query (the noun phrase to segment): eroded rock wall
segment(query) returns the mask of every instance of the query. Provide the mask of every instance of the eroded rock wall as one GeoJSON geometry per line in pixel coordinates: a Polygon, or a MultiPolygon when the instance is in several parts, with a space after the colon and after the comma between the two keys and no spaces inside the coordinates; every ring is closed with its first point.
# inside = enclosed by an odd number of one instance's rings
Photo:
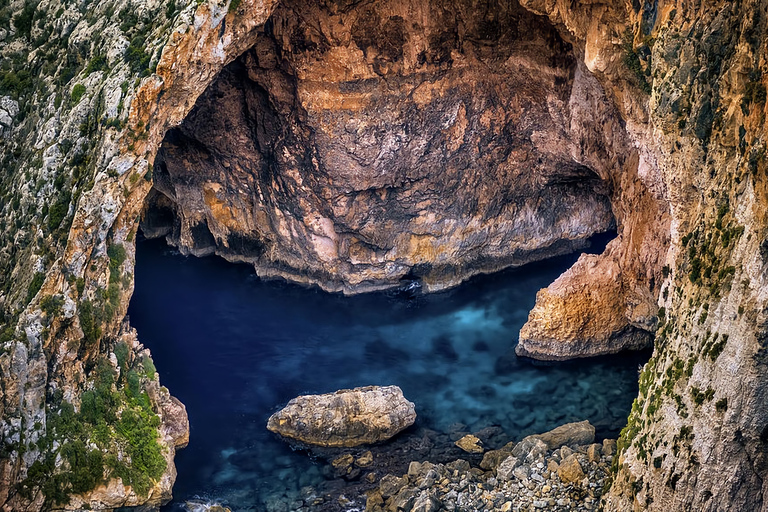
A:
{"type": "MultiPolygon", "coordinates": [[[[765,343],[766,257],[765,132],[766,96],[766,2],[635,2],[617,6],[586,1],[575,8],[562,2],[524,1],[524,5],[546,14],[574,38],[574,44],[584,49],[586,61],[626,115],[628,130],[643,159],[637,173],[645,182],[655,174],[648,189],[660,193],[669,206],[671,245],[662,274],[654,355],[640,376],[640,393],[620,441],[614,484],[602,503],[605,510],[766,510],[767,440],[765,343]],[[633,86],[650,94],[627,95],[633,86]]],[[[532,315],[545,313],[563,303],[545,296],[574,284],[567,273],[541,296],[532,315]]],[[[605,255],[580,262],[585,267],[603,264],[605,255]]],[[[643,254],[642,246],[635,245],[634,255],[643,254]]],[[[569,330],[580,324],[565,322],[569,330]]]]}
{"type": "Polygon", "coordinates": [[[613,228],[612,185],[632,155],[616,111],[608,103],[601,88],[546,19],[528,12],[513,2],[441,2],[308,3],[286,1],[277,8],[253,48],[223,71],[179,128],[170,131],[154,165],[155,185],[143,226],[148,236],[164,234],[184,251],[202,255],[214,252],[230,259],[251,262],[261,276],[277,276],[349,293],[396,286],[403,279],[419,279],[428,292],[456,285],[472,275],[572,251],[593,234],[613,228]]]}
{"type": "MultiPolygon", "coordinates": [[[[622,437],[615,481],[604,505],[607,510],[764,510],[766,463],[766,268],[768,231],[765,152],[766,2],[578,2],[523,0],[522,5],[551,24],[506,3],[472,4],[324,3],[319,6],[287,3],[274,14],[274,2],[177,4],[104,2],[93,8],[50,2],[0,4],[3,69],[0,114],[3,159],[0,264],[2,283],[0,502],[5,510],[64,507],[158,504],[168,498],[173,479],[172,451],[186,442],[184,409],[160,388],[147,355],[123,320],[131,292],[135,233],[148,194],[172,216],[150,218],[145,227],[168,232],[191,251],[214,251],[255,262],[264,274],[299,278],[299,270],[332,290],[387,286],[412,271],[430,287],[449,286],[478,269],[485,271],[549,252],[558,239],[570,243],[610,224],[606,191],[619,235],[602,256],[585,258],[541,295],[524,333],[521,352],[553,359],[584,354],[586,338],[611,351],[643,340],[659,324],[655,354],[641,375],[641,392],[622,437]],[[81,418],[84,392],[116,393],[128,408],[152,420],[165,464],[160,477],[127,486],[113,468],[64,496],[42,493],[45,482],[63,483],[47,491],[66,490],[72,466],[52,447],[83,440],[59,430],[61,418],[81,418]],[[228,117],[200,115],[214,90],[221,92],[228,117]],[[593,221],[585,230],[552,209],[554,199],[565,203],[577,218],[593,221]],[[183,186],[184,158],[204,171],[195,187],[183,186]],[[542,232],[517,223],[536,214],[551,221],[542,232]],[[229,136],[217,139],[205,122],[222,123],[229,136]],[[447,222],[418,215],[437,207],[447,222]],[[472,207],[475,222],[459,216],[460,207],[472,207]],[[149,162],[156,162],[157,188],[153,193],[149,162]],[[202,215],[184,207],[179,196],[202,208],[202,215]],[[508,247],[534,235],[538,245],[508,247]],[[113,375],[109,387],[99,389],[100,375],[113,375]],[[392,222],[385,232],[375,227],[384,219],[392,222]],[[172,128],[159,161],[154,157],[172,128]]],[[[103,453],[129,453],[116,436],[103,453]]]]}
{"type": "Polygon", "coordinates": [[[766,257],[766,169],[765,165],[766,65],[766,1],[658,4],[651,17],[637,12],[640,34],[651,45],[646,54],[653,82],[650,122],[653,138],[639,139],[656,146],[672,212],[672,246],[668,261],[669,274],[663,285],[660,301],[662,312],[654,355],[642,372],[639,396],[622,437],[618,473],[605,505],[606,510],[766,510],[768,418],[766,408],[767,376],[765,354],[766,257]]]}
{"type": "Polygon", "coordinates": [[[0,503],[3,510],[109,509],[127,506],[156,507],[169,500],[176,475],[172,457],[189,440],[185,407],[160,386],[151,358],[124,320],[133,286],[134,241],[139,213],[152,183],[146,173],[165,132],[183,118],[220,69],[253,44],[254,28],[262,26],[271,12],[272,2],[202,3],[104,2],[94,6],[54,1],[0,4],[0,17],[13,23],[0,29],[3,69],[0,120],[3,124],[2,195],[2,331],[0,358],[0,409],[2,440],[0,463],[0,503]]]}

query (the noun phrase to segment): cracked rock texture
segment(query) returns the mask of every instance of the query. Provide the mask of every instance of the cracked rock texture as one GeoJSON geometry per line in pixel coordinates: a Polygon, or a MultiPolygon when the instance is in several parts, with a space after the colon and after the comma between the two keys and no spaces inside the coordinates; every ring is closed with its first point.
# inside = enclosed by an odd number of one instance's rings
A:
{"type": "Polygon", "coordinates": [[[607,510],[766,510],[767,394],[768,193],[765,156],[767,0],[733,2],[524,0],[520,2],[356,1],[209,1],[168,5],[151,0],[119,0],[91,4],[1,2],[0,165],[0,345],[0,505],[5,511],[156,506],[168,499],[174,478],[173,452],[188,441],[184,408],[161,389],[146,352],[123,320],[133,287],[134,241],[141,217],[147,234],[167,237],[185,251],[251,262],[263,276],[279,276],[349,293],[420,281],[427,291],[453,286],[469,276],[575,249],[591,234],[615,227],[618,234],[601,256],[586,256],[540,295],[521,336],[518,353],[545,359],[578,357],[642,346],[656,337],[654,355],[641,374],[640,393],[619,443],[617,472],[602,505],[607,510]],[[111,420],[140,407],[154,428],[165,469],[146,480],[104,466],[71,488],[73,465],[60,452],[64,442],[130,461],[129,448],[113,428],[103,449],[66,431],[60,419],[82,414],[82,396],[104,383],[104,374],[115,380],[100,392],[126,398],[111,420]]]}
{"type": "Polygon", "coordinates": [[[416,420],[415,405],[404,397],[401,389],[396,386],[370,386],[320,395],[303,395],[290,400],[288,404],[269,418],[267,426],[269,430],[287,438],[311,445],[326,447],[352,447],[385,441],[413,424],[416,420]]]}
{"type": "Polygon", "coordinates": [[[402,279],[418,280],[428,292],[453,286],[472,276],[582,248],[587,237],[614,227],[611,183],[631,151],[622,137],[617,112],[610,109],[597,82],[580,66],[570,46],[544,18],[537,17],[512,2],[403,2],[394,0],[382,2],[316,3],[282,1],[251,49],[223,70],[181,125],[168,133],[154,165],[154,184],[142,227],[148,236],[165,235],[184,252],[200,255],[216,253],[229,259],[253,263],[259,274],[315,284],[327,290],[353,293],[397,286],[402,279]],[[608,155],[583,156],[582,138],[611,149],[608,155]]]}

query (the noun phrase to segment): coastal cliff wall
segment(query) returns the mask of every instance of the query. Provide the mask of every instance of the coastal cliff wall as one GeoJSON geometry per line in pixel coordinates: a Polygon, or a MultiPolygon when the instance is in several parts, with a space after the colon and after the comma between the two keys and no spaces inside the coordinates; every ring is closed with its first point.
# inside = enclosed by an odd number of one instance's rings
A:
{"type": "Polygon", "coordinates": [[[521,336],[518,353],[545,359],[573,358],[646,346],[657,332],[654,354],[641,376],[641,391],[622,437],[613,486],[603,505],[609,510],[675,509],[738,510],[763,508],[766,425],[764,330],[766,209],[765,162],[765,2],[564,2],[554,0],[476,3],[328,2],[211,1],[200,3],[111,2],[76,6],[55,1],[0,3],[2,56],[0,115],[3,160],[0,259],[2,302],[0,501],[6,510],[156,505],[168,499],[174,478],[173,452],[185,443],[188,429],[183,407],[160,386],[149,355],[124,319],[131,293],[136,231],[167,237],[185,251],[251,262],[262,275],[282,277],[348,293],[395,286],[403,279],[420,280],[428,291],[453,286],[469,276],[575,249],[590,235],[615,226],[618,234],[602,255],[585,256],[540,295],[521,336]],[[136,439],[153,447],[149,455],[135,451],[136,439]],[[76,460],[88,460],[85,471],[76,471],[76,460]]]}

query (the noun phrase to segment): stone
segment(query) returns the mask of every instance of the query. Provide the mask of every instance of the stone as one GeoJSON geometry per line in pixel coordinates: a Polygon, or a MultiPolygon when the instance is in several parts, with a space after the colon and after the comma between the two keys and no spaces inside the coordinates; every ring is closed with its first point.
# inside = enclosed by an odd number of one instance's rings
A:
{"type": "Polygon", "coordinates": [[[554,429],[543,434],[532,436],[546,443],[548,450],[553,450],[562,446],[569,446],[571,447],[590,444],[594,442],[595,434],[595,428],[586,419],[585,421],[570,423],[559,426],[554,429]]]}
{"type": "Polygon", "coordinates": [[[468,453],[475,454],[480,454],[484,452],[483,442],[477,437],[473,435],[469,434],[464,436],[454,443],[455,445],[464,451],[468,453]]]}
{"type": "Polygon", "coordinates": [[[399,386],[370,386],[321,395],[304,395],[293,399],[281,410],[271,416],[268,421],[267,428],[283,437],[311,445],[326,447],[352,447],[380,442],[389,439],[414,423],[416,416],[414,403],[405,400],[399,386]]]}
{"type": "Polygon", "coordinates": [[[414,504],[418,495],[418,491],[415,489],[407,488],[407,487],[400,490],[396,496],[387,501],[387,509],[393,512],[406,511],[410,511],[414,504]]]}
{"type": "Polygon", "coordinates": [[[512,479],[514,475],[513,472],[521,463],[519,459],[515,457],[510,455],[497,467],[496,471],[496,475],[499,480],[504,481],[508,481],[512,479]]]}
{"type": "Polygon", "coordinates": [[[576,483],[580,482],[584,479],[585,475],[581,466],[575,454],[571,454],[563,460],[557,472],[558,476],[563,483],[576,483]]]}
{"type": "Polygon", "coordinates": [[[383,510],[384,500],[381,493],[377,489],[373,489],[366,492],[366,512],[378,512],[383,510]]]}
{"type": "Polygon", "coordinates": [[[530,477],[531,471],[530,466],[524,464],[516,467],[512,472],[515,477],[520,480],[524,480],[530,477]]]}
{"type": "Polygon", "coordinates": [[[599,462],[601,458],[602,446],[603,445],[594,443],[595,444],[590,444],[587,448],[587,457],[590,462],[599,462]]]}
{"type": "Polygon", "coordinates": [[[355,465],[361,468],[365,468],[370,467],[373,463],[373,453],[369,450],[360,455],[354,462],[355,465]]]}
{"type": "Polygon", "coordinates": [[[511,453],[511,449],[509,450],[499,449],[501,450],[490,450],[485,453],[482,460],[479,465],[481,469],[488,470],[493,470],[497,468],[511,453]]]}
{"type": "Polygon", "coordinates": [[[397,477],[393,475],[386,475],[380,480],[379,489],[381,496],[385,499],[398,493],[403,487],[407,485],[407,481],[403,478],[397,477]]]}
{"type": "Polygon", "coordinates": [[[337,470],[342,470],[346,471],[354,462],[354,457],[350,454],[344,454],[331,461],[332,467],[337,470]]]}
{"type": "Polygon", "coordinates": [[[412,512],[436,512],[440,510],[441,506],[440,502],[436,499],[431,491],[423,490],[418,496],[413,504],[412,512]]]}
{"type": "Polygon", "coordinates": [[[520,458],[523,462],[532,463],[542,461],[547,451],[547,444],[536,436],[528,436],[519,443],[515,445],[511,452],[513,456],[520,458]]]}
{"type": "Polygon", "coordinates": [[[190,512],[231,512],[231,509],[222,505],[218,503],[212,503],[207,501],[194,499],[196,500],[187,500],[184,505],[186,510],[190,512]]]}
{"type": "Polygon", "coordinates": [[[603,439],[602,453],[607,456],[613,456],[616,452],[617,441],[612,439],[603,439]]]}

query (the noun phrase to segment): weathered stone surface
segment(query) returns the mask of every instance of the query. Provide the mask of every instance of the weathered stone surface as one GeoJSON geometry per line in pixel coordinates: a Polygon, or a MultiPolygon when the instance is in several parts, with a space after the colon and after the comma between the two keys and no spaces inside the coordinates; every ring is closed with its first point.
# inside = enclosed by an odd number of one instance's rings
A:
{"type": "Polygon", "coordinates": [[[545,433],[532,436],[544,442],[549,450],[555,449],[565,445],[569,446],[588,445],[594,442],[595,436],[595,427],[590,424],[588,420],[565,424],[545,433]]]}
{"type": "Polygon", "coordinates": [[[515,445],[515,442],[511,442],[497,450],[486,451],[480,464],[481,469],[489,470],[496,469],[502,461],[504,461],[511,453],[515,445]]]}
{"type": "Polygon", "coordinates": [[[470,434],[463,437],[454,443],[464,451],[468,453],[475,454],[479,454],[484,452],[484,448],[481,440],[475,436],[470,434]]]}
{"type": "Polygon", "coordinates": [[[513,456],[517,457],[522,461],[529,463],[540,461],[541,459],[547,451],[547,444],[535,435],[533,435],[525,438],[520,442],[515,445],[511,452],[513,456]]]}
{"type": "Polygon", "coordinates": [[[587,449],[587,457],[590,462],[598,462],[602,454],[602,445],[594,443],[590,445],[587,449]]]}
{"type": "MultiPolygon", "coordinates": [[[[648,347],[652,340],[652,335],[647,328],[630,325],[627,320],[627,295],[621,275],[619,262],[610,256],[614,248],[609,246],[604,255],[582,255],[574,266],[567,271],[548,287],[538,292],[535,305],[520,333],[520,339],[515,351],[518,355],[547,360],[560,360],[614,353],[624,350],[634,350],[648,347]]],[[[648,308],[647,316],[655,315],[655,308],[648,308]]]]}
{"type": "Polygon", "coordinates": [[[251,262],[261,276],[279,276],[347,293],[399,286],[403,279],[418,280],[426,291],[453,286],[474,274],[516,265],[579,248],[587,236],[614,226],[607,166],[595,167],[578,154],[581,124],[602,135],[606,117],[618,113],[578,108],[579,122],[571,118],[573,102],[598,101],[602,93],[592,78],[578,70],[577,60],[552,26],[510,2],[493,2],[494,22],[489,26],[471,2],[442,1],[353,3],[341,11],[325,4],[283,1],[272,16],[273,26],[246,54],[224,70],[182,124],[168,134],[154,166],[154,186],[142,224],[146,235],[164,235],[187,254],[219,254],[232,260],[251,262]]]}
{"type": "Polygon", "coordinates": [[[521,461],[516,457],[510,455],[499,464],[496,471],[497,478],[503,481],[510,480],[514,477],[514,473],[515,469],[521,465],[521,461]]]}
{"type": "Polygon", "coordinates": [[[566,458],[561,462],[557,471],[558,476],[562,482],[569,483],[577,483],[584,479],[585,475],[581,466],[575,454],[572,454],[566,458]]]}
{"type": "Polygon", "coordinates": [[[384,441],[392,437],[414,423],[416,416],[414,404],[405,399],[399,386],[370,386],[321,395],[304,395],[293,399],[281,410],[271,416],[267,424],[268,429],[285,437],[308,444],[326,447],[351,447],[384,441]]]}
{"type": "MultiPolygon", "coordinates": [[[[80,315],[109,286],[108,246],[122,245],[128,254],[118,270],[130,282],[137,220],[155,180],[157,193],[171,173],[155,156],[168,130],[195,135],[198,127],[182,122],[214,79],[223,86],[236,70],[246,73],[254,87],[215,90],[237,95],[261,113],[243,126],[227,94],[212,125],[228,117],[230,141],[215,140],[200,153],[181,151],[169,137],[168,152],[217,169],[196,194],[171,180],[180,197],[198,198],[202,213],[180,206],[165,226],[191,252],[215,251],[254,263],[261,271],[348,292],[390,286],[402,277],[423,281],[426,290],[450,285],[472,274],[571,249],[612,212],[620,235],[603,255],[579,265],[542,298],[525,330],[522,348],[535,357],[558,358],[627,348],[661,324],[656,352],[647,368],[626,445],[606,510],[744,510],[768,504],[764,454],[768,372],[765,354],[768,240],[766,167],[765,28],[762,2],[629,2],[521,0],[522,6],[550,21],[523,13],[515,3],[493,3],[481,10],[475,2],[284,3],[266,31],[275,2],[244,0],[230,10],[226,1],[176,2],[177,12],[150,1],[129,5],[140,21],[126,32],[121,28],[123,1],[101,3],[95,11],[54,0],[42,0],[27,36],[13,22],[0,29],[2,61],[35,78],[28,90],[2,91],[3,202],[0,259],[4,332],[0,360],[2,436],[13,446],[0,463],[0,503],[8,510],[42,509],[44,496],[14,492],[31,464],[42,458],[36,447],[54,390],[62,390],[75,407],[91,377],[86,370],[110,351],[131,297],[130,284],[120,291],[115,313],[98,325],[101,336],[87,343],[80,315]],[[155,68],[135,69],[125,58],[126,44],[140,29],[155,68]],[[57,294],[65,299],[64,314],[55,320],[41,313],[40,299],[57,294]],[[662,394],[664,377],[683,362],[686,372],[662,394]],[[231,148],[231,181],[217,166],[231,148]],[[105,70],[85,69],[100,56],[108,61],[105,70]],[[572,317],[561,306],[572,300],[582,316],[572,317]],[[247,163],[257,169],[253,183],[242,175],[247,163]],[[637,446],[633,441],[652,438],[661,447],[637,446]],[[86,90],[79,102],[73,99],[75,83],[86,90]],[[238,63],[220,76],[223,67],[237,58],[238,63]],[[579,345],[593,339],[601,350],[579,345]],[[613,284],[593,274],[614,275],[613,284]],[[29,285],[45,276],[39,291],[29,285]],[[562,216],[552,205],[570,207],[562,216]],[[66,212],[56,223],[52,211],[66,212]]],[[[174,473],[171,467],[151,492],[160,501],[169,495],[174,473]]],[[[14,20],[26,3],[12,2],[3,8],[5,19],[14,20]]],[[[163,445],[170,455],[181,436],[161,432],[163,445]]],[[[113,495],[115,507],[135,499],[127,492],[113,495]]],[[[168,195],[169,212],[180,203],[168,195]]]]}

